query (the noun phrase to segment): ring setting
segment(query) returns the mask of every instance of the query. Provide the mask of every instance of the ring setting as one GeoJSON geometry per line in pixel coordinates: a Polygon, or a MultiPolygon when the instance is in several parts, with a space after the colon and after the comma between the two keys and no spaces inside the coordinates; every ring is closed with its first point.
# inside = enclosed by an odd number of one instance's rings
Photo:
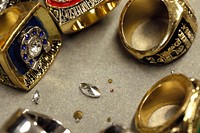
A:
{"type": "Polygon", "coordinates": [[[171,62],[177,59],[187,52],[193,43],[196,36],[197,31],[198,27],[197,23],[197,19],[194,14],[194,12],[190,6],[188,2],[180,0],[152,0],[148,1],[142,0],[141,1],[137,0],[130,0],[125,6],[120,18],[120,28],[119,32],[121,40],[123,44],[127,51],[131,53],[135,58],[143,62],[150,64],[166,64],[171,62]],[[142,32],[151,28],[147,24],[149,20],[152,24],[153,23],[154,28],[157,24],[158,27],[153,29],[150,31],[144,33],[142,32]],[[143,26],[143,28],[140,33],[140,36],[136,36],[138,28],[143,26]],[[151,31],[155,29],[155,33],[151,31]],[[146,33],[150,33],[147,36],[146,33]],[[142,25],[146,24],[145,26],[142,25]]]}

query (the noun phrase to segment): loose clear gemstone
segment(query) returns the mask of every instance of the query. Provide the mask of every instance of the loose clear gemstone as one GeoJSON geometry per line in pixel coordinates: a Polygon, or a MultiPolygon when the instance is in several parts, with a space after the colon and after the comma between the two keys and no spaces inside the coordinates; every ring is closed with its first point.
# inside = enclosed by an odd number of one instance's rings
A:
{"type": "Polygon", "coordinates": [[[39,103],[40,95],[39,91],[37,90],[36,90],[32,98],[32,101],[36,104],[38,104],[39,103]]]}
{"type": "Polygon", "coordinates": [[[7,6],[9,2],[9,0],[0,0],[0,12],[7,8],[7,6]]]}
{"type": "Polygon", "coordinates": [[[42,43],[40,39],[36,38],[35,37],[31,43],[30,42],[29,49],[29,54],[33,57],[35,58],[36,57],[41,53],[42,49],[42,43]]]}
{"type": "Polygon", "coordinates": [[[101,96],[101,93],[97,87],[93,85],[85,83],[81,83],[79,87],[79,88],[83,94],[84,94],[89,97],[97,98],[101,96]]]}

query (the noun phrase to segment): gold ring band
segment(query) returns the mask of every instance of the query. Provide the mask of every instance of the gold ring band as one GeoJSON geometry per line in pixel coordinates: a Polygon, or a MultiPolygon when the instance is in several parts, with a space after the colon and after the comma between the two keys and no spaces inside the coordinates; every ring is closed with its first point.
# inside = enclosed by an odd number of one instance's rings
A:
{"type": "Polygon", "coordinates": [[[120,20],[120,37],[125,48],[137,59],[143,62],[153,64],[165,64],[171,62],[187,52],[193,42],[196,35],[197,29],[197,20],[195,16],[193,11],[188,3],[184,0],[129,0],[129,1],[124,8],[120,20]],[[137,31],[139,28],[141,31],[137,33],[137,31]],[[157,27],[152,29],[151,27],[157,27]]]}
{"type": "Polygon", "coordinates": [[[32,2],[23,2],[15,6],[6,9],[0,13],[0,25],[2,25],[0,32],[0,48],[1,52],[0,57],[0,82],[10,86],[26,90],[29,90],[33,88],[45,74],[54,60],[60,48],[61,44],[61,37],[57,28],[52,19],[46,10],[41,4],[32,2]]]}
{"type": "Polygon", "coordinates": [[[200,104],[200,90],[199,92],[200,83],[199,81],[194,79],[190,79],[187,77],[181,74],[172,74],[162,79],[152,86],[150,89],[143,98],[136,112],[134,120],[135,120],[135,126],[138,132],[145,133],[180,133],[196,133],[200,129],[199,124],[199,120],[200,120],[199,116],[200,110],[199,106],[200,104]],[[149,126],[149,122],[150,118],[155,111],[160,108],[165,106],[168,105],[178,105],[178,109],[164,124],[153,126],[149,126]]]}
{"type": "Polygon", "coordinates": [[[60,28],[63,33],[67,34],[77,32],[88,27],[101,19],[117,6],[120,1],[120,0],[73,0],[71,2],[71,4],[69,4],[70,2],[66,0],[46,0],[45,3],[48,10],[51,15],[60,28]]]}

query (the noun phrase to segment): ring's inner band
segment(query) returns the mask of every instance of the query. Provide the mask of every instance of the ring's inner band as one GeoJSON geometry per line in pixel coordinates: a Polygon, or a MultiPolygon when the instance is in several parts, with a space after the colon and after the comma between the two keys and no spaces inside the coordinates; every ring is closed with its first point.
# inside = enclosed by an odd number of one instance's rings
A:
{"type": "Polygon", "coordinates": [[[71,25],[70,29],[65,29],[66,26],[63,26],[64,31],[69,31],[74,32],[79,31],[87,27],[88,27],[98,21],[106,15],[112,10],[116,7],[119,1],[120,0],[106,0],[102,2],[101,1],[100,5],[98,5],[94,8],[86,12],[82,15],[76,19],[74,20],[69,21],[68,24],[71,25]]]}
{"type": "Polygon", "coordinates": [[[0,23],[1,27],[0,32],[0,37],[7,33],[14,25],[17,21],[20,15],[20,11],[16,8],[12,10],[10,10],[7,12],[3,12],[0,16],[0,23]]]}
{"type": "Polygon", "coordinates": [[[165,78],[160,81],[153,86],[152,89],[154,88],[154,89],[145,100],[139,111],[140,115],[140,119],[143,124],[148,127],[149,120],[152,114],[158,109],[164,106],[169,105],[178,105],[180,109],[174,114],[173,113],[172,117],[167,120],[167,121],[171,120],[176,114],[176,116],[183,113],[180,111],[184,111],[185,110],[181,110],[184,105],[185,101],[189,96],[188,95],[191,88],[191,84],[188,79],[188,78],[180,76],[176,76],[172,75],[165,78]]]}
{"type": "Polygon", "coordinates": [[[127,39],[128,45],[132,48],[136,50],[143,51],[149,50],[160,44],[164,38],[168,28],[169,17],[167,8],[164,3],[160,0],[136,0],[132,2],[132,3],[125,13],[124,20],[123,28],[125,37],[127,39]]]}

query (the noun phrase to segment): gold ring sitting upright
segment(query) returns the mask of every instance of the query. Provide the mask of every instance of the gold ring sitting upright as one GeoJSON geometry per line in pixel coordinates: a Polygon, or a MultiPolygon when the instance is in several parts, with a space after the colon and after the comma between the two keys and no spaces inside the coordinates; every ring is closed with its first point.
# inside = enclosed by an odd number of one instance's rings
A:
{"type": "Polygon", "coordinates": [[[10,86],[26,90],[32,89],[40,80],[45,74],[50,67],[54,60],[61,46],[61,37],[59,32],[57,28],[49,14],[46,10],[40,3],[30,2],[22,2],[15,6],[13,6],[4,10],[0,13],[0,48],[0,82],[10,86]]]}
{"type": "Polygon", "coordinates": [[[141,133],[197,133],[200,129],[199,124],[200,116],[199,118],[200,112],[200,90],[199,92],[200,83],[199,81],[192,78],[190,79],[185,76],[181,74],[172,74],[162,79],[152,86],[151,88],[146,94],[143,98],[136,112],[134,120],[137,131],[141,133]],[[149,121],[153,113],[160,108],[165,106],[167,105],[178,105],[178,108],[174,114],[164,123],[160,125],[152,126],[149,125],[149,121]]]}
{"type": "Polygon", "coordinates": [[[47,8],[57,24],[58,24],[62,32],[66,34],[77,32],[88,27],[101,19],[117,6],[120,1],[121,0],[45,0],[45,3],[47,8]]]}
{"type": "Polygon", "coordinates": [[[197,20],[195,16],[193,11],[188,3],[184,0],[129,0],[124,9],[121,15],[120,22],[120,37],[126,49],[134,56],[141,61],[152,64],[165,64],[171,62],[187,52],[194,40],[197,30],[197,20]]]}

